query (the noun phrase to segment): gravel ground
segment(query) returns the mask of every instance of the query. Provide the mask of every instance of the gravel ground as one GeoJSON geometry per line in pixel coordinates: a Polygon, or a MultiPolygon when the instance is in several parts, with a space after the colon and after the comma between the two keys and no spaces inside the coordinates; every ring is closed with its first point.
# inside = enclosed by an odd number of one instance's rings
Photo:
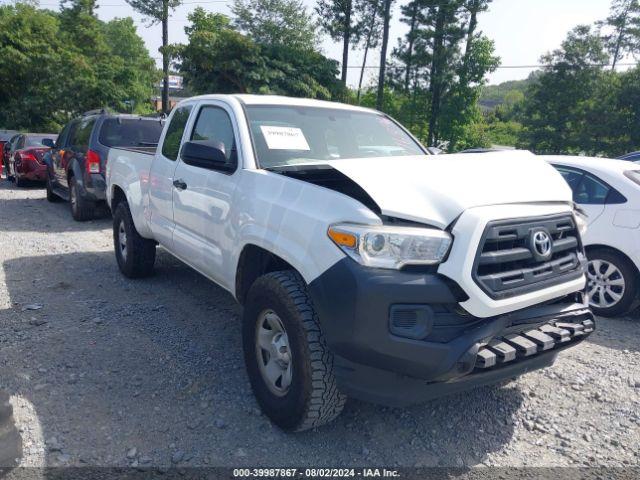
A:
{"type": "Polygon", "coordinates": [[[157,466],[357,466],[372,465],[394,467],[433,466],[638,466],[640,462],[640,324],[639,318],[599,319],[597,331],[583,344],[560,354],[556,365],[500,387],[484,388],[406,409],[390,409],[350,400],[341,418],[320,430],[288,436],[277,429],[259,411],[245,375],[240,344],[240,310],[230,295],[160,250],[155,277],[140,281],[127,280],[119,274],[112,251],[109,218],[80,224],[72,221],[67,203],[49,204],[41,188],[15,189],[3,180],[0,189],[0,392],[9,395],[22,444],[21,465],[157,466]]]}

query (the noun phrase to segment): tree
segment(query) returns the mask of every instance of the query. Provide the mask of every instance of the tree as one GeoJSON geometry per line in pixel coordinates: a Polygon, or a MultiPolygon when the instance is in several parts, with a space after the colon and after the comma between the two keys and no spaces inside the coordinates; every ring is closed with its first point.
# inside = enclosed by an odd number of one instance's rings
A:
{"type": "Polygon", "coordinates": [[[301,1],[297,0],[234,0],[232,11],[235,17],[235,26],[258,44],[286,46],[303,50],[314,49],[318,43],[317,26],[301,1]]]}
{"type": "MultiPolygon", "coordinates": [[[[126,0],[135,10],[144,15],[150,20],[150,25],[154,25],[160,23],[162,24],[162,46],[160,50],[162,57],[163,84],[162,95],[162,109],[165,113],[169,111],[169,70],[170,58],[169,51],[168,26],[169,14],[183,2],[180,0],[126,0]]],[[[81,0],[85,2],[91,0],[81,0]]]]}
{"type": "Polygon", "coordinates": [[[611,70],[614,71],[619,60],[627,54],[631,54],[640,52],[640,0],[613,0],[610,16],[605,20],[597,24],[601,27],[608,27],[610,31],[604,38],[607,49],[611,56],[612,62],[611,70]]]}
{"type": "Polygon", "coordinates": [[[391,7],[393,0],[381,0],[384,2],[383,17],[383,33],[379,69],[378,84],[376,104],[376,109],[381,110],[384,102],[384,91],[387,57],[387,53],[391,14],[391,7]]]}
{"type": "Polygon", "coordinates": [[[401,21],[409,25],[409,30],[406,36],[406,50],[403,51],[402,42],[395,54],[395,56],[403,60],[405,65],[404,90],[409,91],[413,64],[412,66],[414,47],[418,34],[418,28],[419,22],[418,18],[421,11],[421,6],[419,0],[414,0],[401,8],[402,16],[401,21]]]}
{"type": "Polygon", "coordinates": [[[429,84],[430,102],[429,132],[427,141],[429,145],[435,145],[439,141],[438,128],[438,121],[443,100],[447,85],[453,78],[456,61],[455,57],[459,54],[459,42],[464,36],[464,31],[459,20],[461,1],[457,0],[452,0],[446,3],[439,3],[441,0],[429,0],[427,3],[435,18],[433,25],[433,50],[430,71],[430,80],[429,84]]]}
{"type": "Polygon", "coordinates": [[[22,4],[0,7],[0,54],[3,64],[0,74],[0,101],[4,107],[0,111],[0,125],[7,128],[48,131],[55,131],[71,117],[89,109],[105,106],[122,109],[127,101],[133,101],[142,109],[148,102],[156,76],[155,66],[136,31],[132,19],[118,19],[105,23],[96,18],[90,1],[83,5],[69,1],[59,14],[22,4]],[[69,30],[68,23],[77,27],[69,30]]]}
{"type": "Polygon", "coordinates": [[[355,20],[354,4],[353,0],[319,0],[315,10],[320,20],[320,24],[333,40],[342,40],[342,56],[341,79],[346,86],[347,76],[349,51],[352,40],[357,39],[358,35],[358,26],[355,20]]]}
{"type": "MultiPolygon", "coordinates": [[[[583,25],[577,27],[569,33],[560,48],[543,56],[541,60],[546,66],[544,70],[529,87],[523,109],[523,123],[525,128],[523,146],[540,152],[553,153],[570,153],[587,152],[596,153],[600,148],[598,138],[585,134],[584,125],[595,105],[593,101],[604,80],[603,65],[608,64],[608,58],[602,38],[589,26],[583,25]]],[[[595,121],[602,122],[603,118],[595,121]]]]}
{"type": "Polygon", "coordinates": [[[344,87],[337,78],[338,66],[336,61],[328,59],[318,52],[307,47],[303,49],[279,43],[259,44],[250,37],[239,32],[234,28],[229,18],[224,15],[208,13],[201,8],[197,8],[188,16],[192,24],[184,29],[188,38],[187,44],[172,47],[180,63],[180,72],[185,75],[187,86],[196,93],[218,92],[267,93],[326,99],[340,99],[344,94],[344,87]]]}
{"type": "Polygon", "coordinates": [[[383,0],[361,0],[356,5],[361,18],[360,35],[363,42],[364,49],[362,65],[359,78],[357,94],[357,100],[360,101],[363,81],[365,70],[367,66],[367,61],[369,50],[377,47],[380,39],[381,18],[380,11],[383,0]]]}
{"type": "Polygon", "coordinates": [[[478,14],[487,10],[492,0],[467,0],[463,7],[468,11],[469,15],[468,26],[466,36],[466,42],[461,80],[462,84],[466,82],[466,73],[469,67],[469,63],[473,47],[473,43],[477,36],[476,30],[478,23],[478,14]]]}

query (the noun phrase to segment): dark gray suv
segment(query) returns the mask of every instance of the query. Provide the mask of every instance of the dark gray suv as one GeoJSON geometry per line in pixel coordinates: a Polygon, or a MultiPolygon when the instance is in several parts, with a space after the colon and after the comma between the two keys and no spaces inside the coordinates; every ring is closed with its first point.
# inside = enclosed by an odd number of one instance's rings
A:
{"type": "Polygon", "coordinates": [[[134,115],[115,114],[102,110],[88,112],[68,123],[60,133],[54,147],[47,155],[45,159],[48,174],[46,179],[47,199],[52,202],[63,199],[70,202],[73,219],[82,221],[94,218],[99,211],[105,208],[105,172],[110,150],[114,148],[148,151],[154,152],[162,130],[162,120],[158,118],[143,117],[134,115]]]}

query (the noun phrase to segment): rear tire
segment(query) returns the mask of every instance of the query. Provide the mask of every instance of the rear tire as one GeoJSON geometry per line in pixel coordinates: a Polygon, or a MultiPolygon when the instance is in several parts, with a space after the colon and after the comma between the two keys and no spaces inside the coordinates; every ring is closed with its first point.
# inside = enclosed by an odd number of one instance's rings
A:
{"type": "Polygon", "coordinates": [[[127,203],[124,201],[119,203],[113,215],[113,235],[116,258],[120,270],[127,278],[139,278],[146,277],[152,274],[156,255],[156,243],[139,235],[136,229],[127,203]]]}
{"type": "Polygon", "coordinates": [[[71,177],[69,181],[69,195],[72,217],[77,221],[86,221],[93,218],[94,214],[95,205],[91,202],[83,198],[81,194],[79,185],[75,177],[71,177]]]}
{"type": "Polygon", "coordinates": [[[317,427],[331,421],[341,413],[347,397],[339,391],[333,372],[333,356],[326,344],[320,327],[319,320],[307,291],[307,287],[300,275],[292,271],[282,271],[267,274],[257,279],[248,292],[243,318],[243,347],[246,366],[252,389],[261,408],[274,424],[287,431],[301,431],[317,427]]]}
{"type": "Polygon", "coordinates": [[[626,314],[637,306],[638,292],[638,272],[633,264],[624,256],[611,250],[605,249],[595,249],[587,252],[588,261],[587,276],[587,290],[591,308],[596,315],[607,317],[621,316],[626,314]]]}
{"type": "Polygon", "coordinates": [[[60,202],[61,198],[54,193],[56,192],[53,191],[50,178],[47,175],[46,182],[46,197],[48,201],[53,203],[60,202]]]}

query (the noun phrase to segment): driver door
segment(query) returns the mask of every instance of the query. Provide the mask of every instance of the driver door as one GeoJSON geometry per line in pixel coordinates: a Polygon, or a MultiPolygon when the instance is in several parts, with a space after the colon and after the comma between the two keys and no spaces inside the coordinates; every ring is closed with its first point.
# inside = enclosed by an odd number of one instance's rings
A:
{"type": "Polygon", "coordinates": [[[228,163],[235,164],[235,170],[230,172],[211,166],[206,168],[187,164],[181,157],[174,173],[173,191],[174,235],[174,246],[176,254],[204,274],[221,284],[228,287],[229,279],[225,279],[223,262],[232,246],[229,234],[230,224],[229,215],[231,208],[231,199],[236,186],[238,156],[236,148],[238,135],[231,110],[222,103],[214,102],[199,105],[185,141],[211,141],[220,143],[228,163]]]}

